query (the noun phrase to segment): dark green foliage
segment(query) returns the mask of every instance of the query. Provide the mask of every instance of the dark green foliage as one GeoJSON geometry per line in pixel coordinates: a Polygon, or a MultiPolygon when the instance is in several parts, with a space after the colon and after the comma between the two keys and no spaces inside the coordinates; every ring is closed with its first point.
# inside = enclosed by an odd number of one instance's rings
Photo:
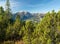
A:
{"type": "Polygon", "coordinates": [[[7,14],[5,10],[4,12],[4,10],[1,6],[0,10],[1,14],[0,12],[0,42],[6,41],[11,40],[9,41],[23,40],[24,43],[27,44],[59,44],[60,42],[60,11],[56,12],[58,13],[54,12],[54,9],[51,13],[49,12],[45,14],[47,15],[43,16],[45,17],[41,19],[43,20],[39,22],[41,23],[36,23],[28,20],[26,21],[22,21],[21,22],[20,17],[18,14],[15,20],[12,20],[12,16],[9,16],[12,14],[8,15],[7,14]]]}
{"type": "Polygon", "coordinates": [[[0,7],[0,16],[3,12],[4,14],[4,10],[3,7],[0,7]]]}
{"type": "Polygon", "coordinates": [[[57,24],[60,22],[59,18],[60,19],[59,15],[60,16],[60,14],[59,14],[60,12],[57,12],[59,13],[54,12],[54,10],[50,13],[48,12],[42,20],[37,26],[34,33],[35,33],[35,34],[34,38],[35,36],[34,41],[33,43],[36,44],[59,44],[60,42],[60,33],[59,35],[60,31],[58,30],[60,30],[59,26],[60,24],[57,24]],[[58,40],[58,41],[57,42],[57,40],[58,40]]]}

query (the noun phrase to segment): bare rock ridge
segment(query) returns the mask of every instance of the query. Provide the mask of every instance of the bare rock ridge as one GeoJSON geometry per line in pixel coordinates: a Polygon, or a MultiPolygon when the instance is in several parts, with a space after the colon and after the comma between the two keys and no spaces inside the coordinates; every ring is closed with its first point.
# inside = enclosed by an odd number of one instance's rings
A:
{"type": "Polygon", "coordinates": [[[39,13],[34,13],[26,12],[22,11],[24,12],[18,12],[15,14],[14,14],[13,18],[15,19],[17,15],[19,15],[21,20],[25,21],[26,20],[37,21],[38,23],[41,19],[42,18],[43,18],[45,14],[39,13]]]}

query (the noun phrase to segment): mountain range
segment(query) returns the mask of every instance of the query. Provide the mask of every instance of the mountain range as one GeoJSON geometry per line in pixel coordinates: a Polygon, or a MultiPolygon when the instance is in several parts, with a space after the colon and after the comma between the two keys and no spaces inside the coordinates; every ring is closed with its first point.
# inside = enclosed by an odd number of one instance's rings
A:
{"type": "Polygon", "coordinates": [[[18,12],[13,15],[14,20],[18,14],[19,15],[21,20],[25,21],[26,20],[36,21],[37,22],[41,21],[41,20],[44,16],[46,14],[40,13],[32,13],[24,11],[22,12],[18,12]]]}

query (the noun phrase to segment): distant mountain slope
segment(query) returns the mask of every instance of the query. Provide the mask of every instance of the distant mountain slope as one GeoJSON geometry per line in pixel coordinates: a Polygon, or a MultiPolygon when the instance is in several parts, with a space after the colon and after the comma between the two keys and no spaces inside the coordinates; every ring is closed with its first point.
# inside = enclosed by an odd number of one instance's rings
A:
{"type": "Polygon", "coordinates": [[[18,13],[14,14],[13,18],[15,19],[17,15],[19,15],[21,20],[25,21],[26,20],[37,21],[39,22],[41,19],[42,18],[43,18],[45,14],[35,13],[23,12],[16,12],[18,13]]]}

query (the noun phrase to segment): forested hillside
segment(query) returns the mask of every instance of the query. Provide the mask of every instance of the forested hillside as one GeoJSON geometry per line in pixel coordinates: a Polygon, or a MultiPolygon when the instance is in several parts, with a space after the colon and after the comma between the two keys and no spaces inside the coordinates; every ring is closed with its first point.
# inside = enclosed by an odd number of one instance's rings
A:
{"type": "MultiPolygon", "coordinates": [[[[21,43],[17,43],[19,42],[23,41],[22,42],[21,44],[60,44],[60,11],[56,12],[53,10],[50,12],[46,13],[40,22],[36,22],[29,20],[22,21],[20,18],[20,15],[17,14],[15,19],[13,19],[13,13],[11,11],[10,7],[9,0],[7,0],[6,5],[6,9],[5,11],[3,7],[0,7],[0,44],[19,44],[21,43]]],[[[29,16],[28,14],[27,17],[29,16]]],[[[35,18],[35,17],[34,16],[34,18],[35,18]]]]}
{"type": "Polygon", "coordinates": [[[0,43],[6,41],[10,40],[8,41],[14,41],[21,40],[26,44],[60,44],[60,11],[57,12],[57,14],[54,10],[51,12],[46,13],[44,17],[41,19],[43,20],[38,23],[33,22],[29,20],[23,21],[21,21],[19,16],[18,14],[15,20],[12,20],[12,13],[9,14],[5,11],[4,10],[1,6],[0,8],[0,43]]]}

